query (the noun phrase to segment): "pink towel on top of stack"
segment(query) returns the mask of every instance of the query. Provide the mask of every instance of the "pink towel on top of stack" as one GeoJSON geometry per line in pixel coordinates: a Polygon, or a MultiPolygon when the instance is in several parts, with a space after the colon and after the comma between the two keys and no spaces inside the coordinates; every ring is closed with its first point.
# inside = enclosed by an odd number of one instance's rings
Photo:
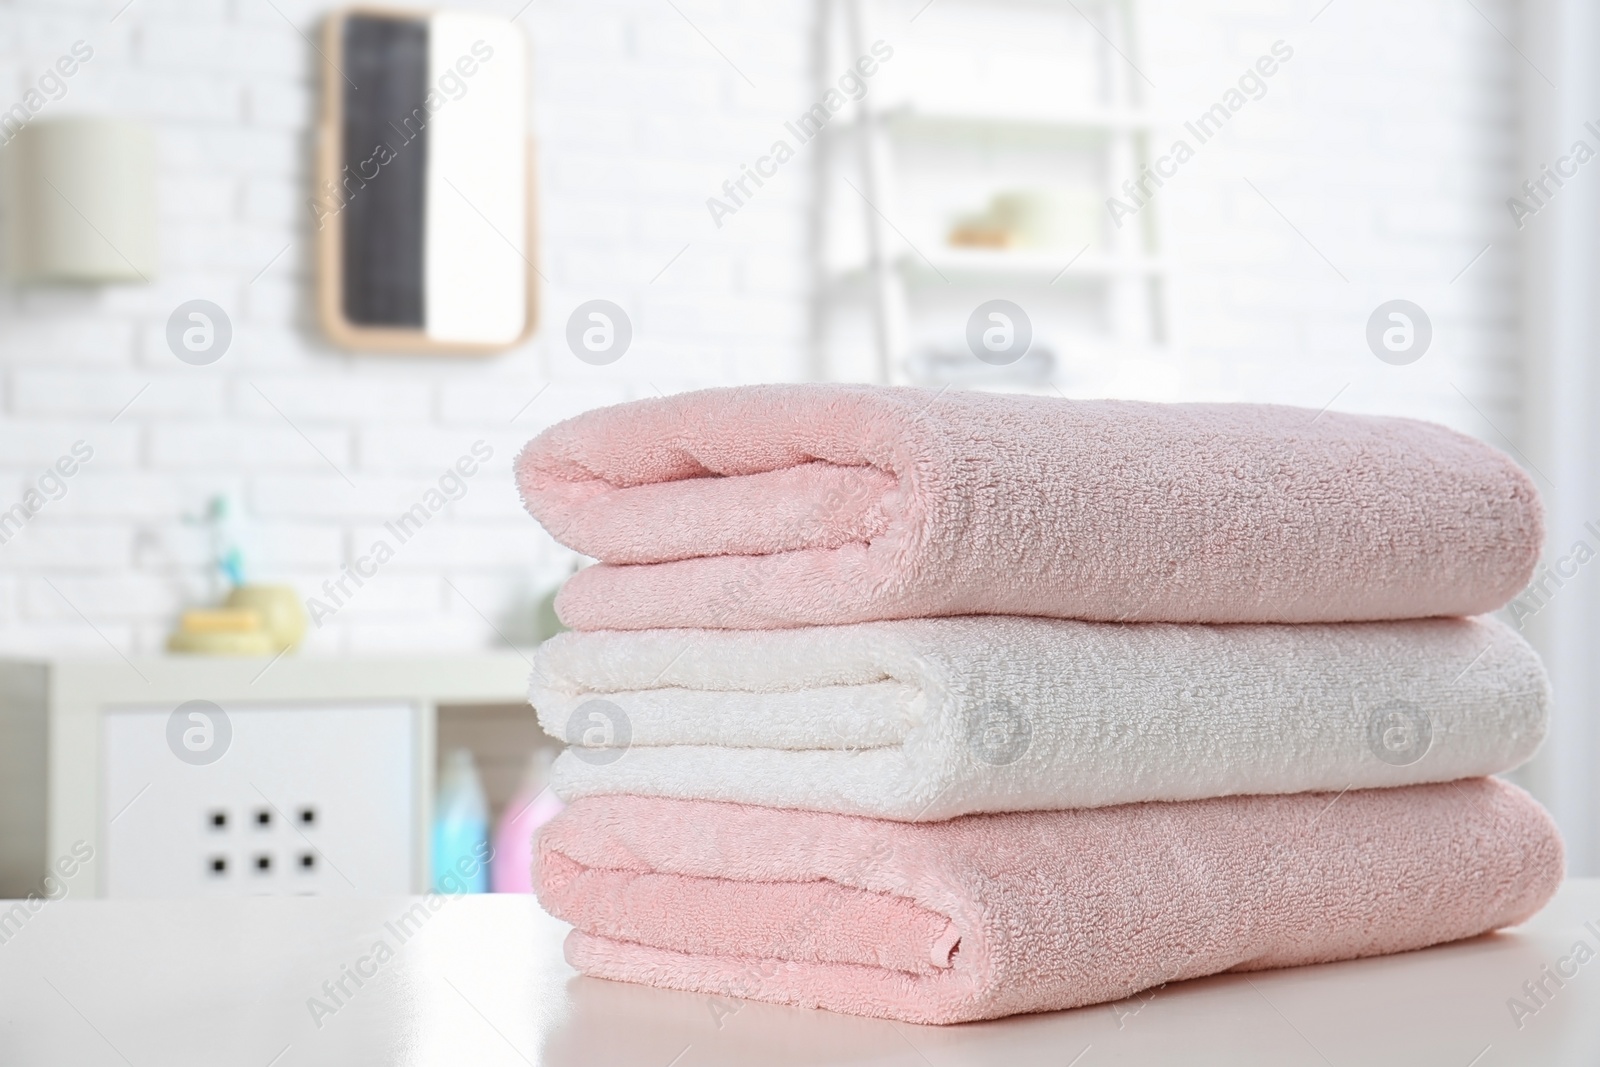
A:
{"type": "Polygon", "coordinates": [[[1090,401],[841,385],[769,385],[706,390],[594,410],[545,430],[519,456],[516,472],[525,504],[559,541],[602,562],[573,576],[557,600],[561,618],[576,629],[765,628],[963,614],[1016,614],[1106,621],[1223,622],[1334,622],[1480,614],[1502,607],[1527,583],[1542,543],[1542,513],[1533,483],[1504,454],[1463,434],[1426,422],[1263,405],[1090,401]]]}
{"type": "Polygon", "coordinates": [[[1561,843],[1549,816],[1520,789],[1492,778],[1331,794],[1239,797],[1082,810],[971,815],[940,823],[900,823],[862,817],[622,795],[579,799],[544,828],[538,841],[535,888],[546,910],[575,925],[565,945],[569,962],[587,974],[672,988],[925,1023],[948,1023],[1116,1000],[1168,980],[1345,959],[1420,948],[1514,924],[1532,915],[1556,890],[1564,869],[1561,843]]]}

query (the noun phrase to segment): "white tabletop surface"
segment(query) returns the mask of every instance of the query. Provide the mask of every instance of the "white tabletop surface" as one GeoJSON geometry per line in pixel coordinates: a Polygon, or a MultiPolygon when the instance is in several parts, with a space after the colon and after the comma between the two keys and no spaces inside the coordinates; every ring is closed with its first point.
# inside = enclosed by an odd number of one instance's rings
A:
{"type": "Polygon", "coordinates": [[[387,927],[416,901],[402,899],[260,898],[234,901],[48,902],[0,946],[0,1064],[287,1067],[311,1064],[579,1065],[586,1067],[831,1064],[937,1067],[975,1065],[1090,1067],[1106,1064],[1438,1065],[1444,1067],[1600,1064],[1600,957],[1582,966],[1518,1026],[1507,1003],[1582,942],[1600,950],[1600,896],[1600,881],[1570,881],[1545,912],[1515,931],[1399,956],[1176,984],[1119,1004],[939,1029],[631,986],[576,976],[561,958],[562,926],[525,897],[469,897],[447,900],[403,945],[387,927]],[[308,1002],[381,939],[399,947],[391,959],[362,965],[372,974],[329,1014],[315,1020],[308,1002]]]}

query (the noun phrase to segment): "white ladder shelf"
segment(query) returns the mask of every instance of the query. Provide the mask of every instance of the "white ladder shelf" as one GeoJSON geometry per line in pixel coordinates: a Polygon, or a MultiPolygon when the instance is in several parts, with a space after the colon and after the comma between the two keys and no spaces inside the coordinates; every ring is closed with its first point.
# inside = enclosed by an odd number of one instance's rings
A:
{"type": "MultiPolygon", "coordinates": [[[[1020,9],[1041,20],[1057,18],[1093,44],[1094,92],[1089,99],[1036,98],[968,103],[942,85],[942,102],[926,102],[922,85],[908,84],[899,96],[871,82],[851,115],[842,114],[825,129],[818,208],[818,363],[824,376],[870,378],[886,383],[941,384],[939,371],[916,359],[918,352],[938,343],[952,354],[963,342],[950,327],[956,312],[997,296],[1013,300],[1048,321],[1059,302],[1099,327],[1042,329],[1034,336],[1067,368],[1131,361],[1176,373],[1170,321],[1171,271],[1160,250],[1156,202],[1116,227],[1102,208],[1103,240],[1078,249],[983,249],[948,245],[922,204],[920,228],[904,190],[918,182],[932,146],[956,161],[1038,152],[1048,179],[1050,159],[1071,160],[1096,174],[1101,201],[1123,193],[1150,159],[1154,128],[1138,71],[1132,0],[1103,0],[1097,5],[1005,0],[966,8],[985,20],[1003,9],[1020,9]],[[853,347],[843,326],[852,307],[870,319],[870,343],[857,328],[853,347]],[[840,233],[859,248],[854,255],[835,251],[840,233]],[[942,316],[943,329],[924,320],[942,316]]],[[[897,58],[917,48],[899,0],[821,0],[824,45],[819,70],[824,90],[878,39],[898,38],[897,58]]],[[[962,371],[990,372],[994,386],[1028,386],[971,361],[962,371]]],[[[1061,388],[1062,368],[1055,365],[1039,386],[1061,388]]],[[[961,6],[938,0],[947,7],[917,16],[923,20],[961,6]]],[[[1006,57],[986,51],[984,57],[1001,64],[1006,57]]]]}

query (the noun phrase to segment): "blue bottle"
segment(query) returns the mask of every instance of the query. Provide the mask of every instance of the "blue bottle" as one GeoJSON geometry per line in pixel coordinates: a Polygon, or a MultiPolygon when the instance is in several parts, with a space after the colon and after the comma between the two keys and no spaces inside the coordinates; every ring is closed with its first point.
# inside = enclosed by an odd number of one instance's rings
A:
{"type": "Polygon", "coordinates": [[[488,806],[470,750],[458,747],[449,753],[441,771],[434,812],[431,865],[433,890],[440,894],[485,893],[488,888],[490,861],[488,806]]]}

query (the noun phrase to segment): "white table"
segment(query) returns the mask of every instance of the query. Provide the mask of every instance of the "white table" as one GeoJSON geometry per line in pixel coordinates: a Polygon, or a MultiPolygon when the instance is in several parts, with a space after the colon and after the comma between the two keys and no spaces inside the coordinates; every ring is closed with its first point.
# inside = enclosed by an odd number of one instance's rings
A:
{"type": "Polygon", "coordinates": [[[64,901],[46,905],[0,946],[0,1064],[275,1067],[323,1064],[570,1065],[574,1067],[835,1064],[917,1067],[1139,1064],[1488,1066],[1600,1064],[1600,958],[1590,961],[1518,1030],[1506,1002],[1583,940],[1600,949],[1585,920],[1600,930],[1600,881],[1570,882],[1544,912],[1518,931],[1393,957],[1183,983],[1116,1005],[947,1028],[924,1027],[712,998],[576,977],[560,956],[565,927],[544,915],[529,897],[474,897],[449,900],[403,943],[388,929],[417,899],[268,898],[196,901],[64,901]],[[401,946],[391,959],[361,965],[372,974],[317,1025],[306,1002],[364,956],[379,937],[401,946]]]}

